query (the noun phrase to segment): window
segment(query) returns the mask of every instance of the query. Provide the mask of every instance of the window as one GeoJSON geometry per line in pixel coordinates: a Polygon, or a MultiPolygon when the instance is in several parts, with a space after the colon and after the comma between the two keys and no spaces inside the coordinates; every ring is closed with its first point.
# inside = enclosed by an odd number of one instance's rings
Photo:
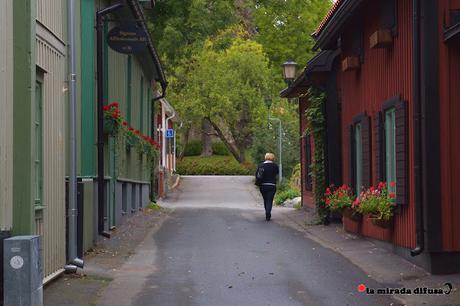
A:
{"type": "Polygon", "coordinates": [[[32,118],[34,119],[33,126],[33,147],[34,173],[34,203],[37,208],[43,206],[43,81],[43,77],[37,76],[35,92],[34,114],[32,118]]]}
{"type": "Polygon", "coordinates": [[[371,151],[370,118],[366,113],[362,113],[354,118],[353,123],[350,127],[350,172],[349,170],[350,177],[349,181],[352,188],[359,195],[361,191],[371,185],[371,151]]]}
{"type": "MultiPolygon", "coordinates": [[[[385,144],[385,170],[386,176],[385,178],[388,183],[392,182],[396,182],[396,135],[395,108],[391,108],[385,111],[385,130],[384,134],[385,144]]],[[[396,188],[389,186],[389,192],[396,192],[396,188]]]]}
{"type": "Polygon", "coordinates": [[[361,123],[359,123],[355,125],[354,132],[354,142],[355,146],[354,150],[356,155],[355,162],[354,172],[355,181],[354,183],[356,194],[359,195],[361,191],[363,186],[362,177],[363,164],[362,139],[362,128],[361,123]]]}

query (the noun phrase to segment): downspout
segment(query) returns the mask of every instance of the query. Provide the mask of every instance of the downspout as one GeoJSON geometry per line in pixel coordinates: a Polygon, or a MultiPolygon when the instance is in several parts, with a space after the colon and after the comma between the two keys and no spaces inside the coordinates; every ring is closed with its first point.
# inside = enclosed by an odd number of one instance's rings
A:
{"type": "Polygon", "coordinates": [[[69,209],[68,207],[69,246],[68,250],[70,259],[69,264],[64,267],[65,270],[69,272],[76,272],[77,267],[83,268],[84,264],[83,260],[78,258],[77,251],[77,196],[77,175],[76,166],[77,162],[76,153],[76,79],[76,57],[75,34],[75,0],[68,0],[68,24],[69,46],[69,57],[70,61],[69,74],[69,81],[70,85],[69,92],[70,107],[69,114],[70,159],[69,172],[69,209]]]}
{"type": "Polygon", "coordinates": [[[98,233],[103,236],[109,238],[111,234],[104,230],[104,208],[105,204],[104,171],[104,151],[103,112],[104,97],[103,88],[104,84],[103,83],[103,20],[104,16],[118,9],[122,8],[125,5],[121,3],[118,3],[102,9],[96,12],[97,48],[97,142],[98,180],[98,233]]]}
{"type": "Polygon", "coordinates": [[[422,165],[421,154],[422,150],[421,141],[421,99],[420,95],[421,91],[421,77],[420,70],[421,58],[420,21],[420,0],[413,0],[413,64],[413,118],[414,152],[414,168],[415,190],[416,229],[416,247],[410,251],[411,256],[415,256],[419,255],[424,251],[425,245],[423,214],[422,178],[422,165]]]}

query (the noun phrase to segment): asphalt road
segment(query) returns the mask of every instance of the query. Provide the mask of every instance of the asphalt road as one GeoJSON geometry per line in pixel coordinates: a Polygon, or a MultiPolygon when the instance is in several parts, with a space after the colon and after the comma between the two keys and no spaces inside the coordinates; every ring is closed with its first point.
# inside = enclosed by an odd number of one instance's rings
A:
{"type": "Polygon", "coordinates": [[[370,296],[358,292],[357,287],[361,283],[374,288],[383,287],[350,262],[338,254],[304,237],[302,233],[285,226],[276,220],[284,208],[276,208],[272,214],[274,221],[266,222],[261,200],[249,177],[184,177],[179,188],[163,205],[175,209],[159,230],[150,236],[137,251],[138,261],[143,261],[143,269],[123,269],[124,281],[119,281],[116,287],[108,288],[104,295],[112,297],[111,305],[116,305],[116,301],[129,300],[132,305],[300,305],[388,305],[394,301],[389,296],[370,296]],[[149,252],[154,252],[153,259],[147,260],[149,252]]]}

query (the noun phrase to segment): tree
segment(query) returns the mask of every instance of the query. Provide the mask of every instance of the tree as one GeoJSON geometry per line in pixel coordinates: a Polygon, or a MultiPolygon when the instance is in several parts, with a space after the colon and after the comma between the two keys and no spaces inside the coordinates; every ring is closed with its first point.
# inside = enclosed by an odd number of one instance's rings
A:
{"type": "Polygon", "coordinates": [[[266,113],[263,103],[263,97],[272,87],[273,82],[268,60],[264,54],[261,45],[253,41],[237,37],[228,49],[221,49],[221,40],[217,40],[218,44],[208,39],[202,52],[194,57],[192,61],[195,65],[189,71],[186,83],[183,88],[183,92],[188,101],[187,105],[191,116],[206,118],[211,124],[219,137],[226,145],[235,158],[241,163],[246,161],[246,152],[252,141],[252,134],[260,118],[264,118],[266,113]]]}
{"type": "Polygon", "coordinates": [[[332,0],[255,0],[253,13],[257,30],[256,40],[263,45],[265,51],[270,59],[272,65],[278,69],[283,62],[289,59],[293,59],[300,64],[305,64],[315,53],[311,50],[314,44],[314,41],[311,35],[326,14],[332,3],[332,0]]]}

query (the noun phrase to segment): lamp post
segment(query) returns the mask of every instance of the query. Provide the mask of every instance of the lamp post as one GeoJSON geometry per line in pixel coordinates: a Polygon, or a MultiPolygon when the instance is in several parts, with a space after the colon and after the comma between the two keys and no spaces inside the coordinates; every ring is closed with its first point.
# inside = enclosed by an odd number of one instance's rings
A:
{"type": "Polygon", "coordinates": [[[282,179],[282,130],[282,123],[280,119],[275,117],[271,117],[270,114],[270,110],[272,103],[272,99],[269,95],[264,98],[265,105],[267,106],[268,110],[268,120],[276,121],[279,123],[279,127],[278,132],[279,133],[278,138],[279,144],[278,142],[279,148],[279,182],[281,185],[282,179]]]}

